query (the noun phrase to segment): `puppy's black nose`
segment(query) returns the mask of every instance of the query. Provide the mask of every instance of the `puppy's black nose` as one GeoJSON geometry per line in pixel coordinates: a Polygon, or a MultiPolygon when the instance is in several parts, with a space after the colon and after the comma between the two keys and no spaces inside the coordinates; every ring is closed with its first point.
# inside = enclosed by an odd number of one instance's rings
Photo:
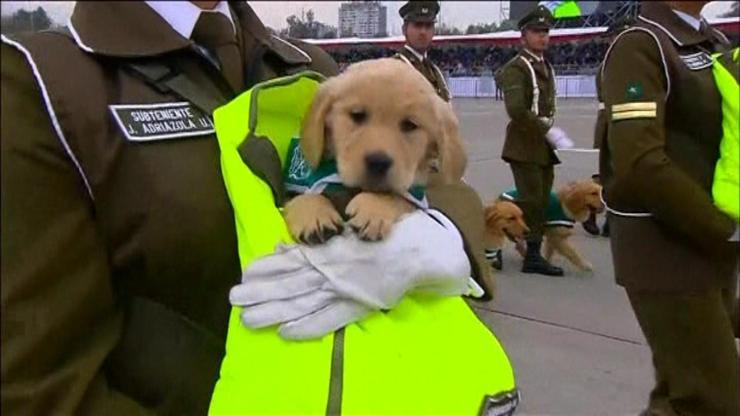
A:
{"type": "Polygon", "coordinates": [[[393,164],[393,160],[384,152],[375,152],[369,154],[365,156],[366,169],[369,174],[376,177],[381,177],[385,175],[393,164]]]}

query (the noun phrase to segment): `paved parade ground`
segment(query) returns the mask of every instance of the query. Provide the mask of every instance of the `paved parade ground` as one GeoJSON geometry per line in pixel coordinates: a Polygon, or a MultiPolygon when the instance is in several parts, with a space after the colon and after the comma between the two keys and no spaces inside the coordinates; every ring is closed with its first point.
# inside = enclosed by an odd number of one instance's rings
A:
{"type": "MultiPolygon", "coordinates": [[[[646,403],[653,377],[650,355],[623,289],[614,283],[608,238],[590,236],[577,224],[573,243],[594,266],[594,273],[579,272],[559,258],[554,263],[565,268],[566,277],[552,277],[520,274],[521,259],[510,245],[504,252],[504,270],[496,273],[496,293],[493,302],[473,304],[480,317],[491,327],[510,356],[523,398],[518,415],[633,415],[638,413],[646,403]]],[[[456,99],[453,104],[460,119],[461,132],[468,145],[469,161],[466,179],[487,202],[514,184],[508,165],[499,159],[507,120],[503,102],[490,99],[456,99]]],[[[588,178],[598,167],[598,153],[590,151],[597,104],[594,99],[559,99],[555,123],[565,130],[576,143],[576,151],[560,153],[562,164],[557,166],[555,172],[555,186],[577,179],[588,178]]],[[[476,357],[465,357],[465,365],[474,365],[476,357]]]]}

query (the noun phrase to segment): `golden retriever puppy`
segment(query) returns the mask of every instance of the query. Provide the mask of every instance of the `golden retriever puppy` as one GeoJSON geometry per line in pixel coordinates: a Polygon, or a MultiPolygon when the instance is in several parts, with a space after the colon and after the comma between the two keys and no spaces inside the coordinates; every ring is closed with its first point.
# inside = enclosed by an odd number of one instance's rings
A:
{"type": "Polygon", "coordinates": [[[466,164],[464,148],[458,133],[457,119],[450,105],[438,97],[430,83],[415,69],[396,59],[386,58],[352,64],[340,75],[329,79],[321,85],[304,119],[299,145],[305,159],[313,170],[321,170],[323,166],[333,163],[342,187],[352,190],[345,208],[335,206],[329,198],[319,193],[304,193],[290,200],[283,209],[284,216],[290,232],[297,240],[309,244],[321,243],[341,231],[344,220],[365,240],[383,240],[400,216],[418,207],[409,196],[411,188],[423,186],[429,181],[445,183],[460,180],[466,164]]]}
{"type": "Polygon", "coordinates": [[[601,186],[590,180],[583,181],[573,182],[557,190],[556,195],[566,219],[561,221],[548,219],[544,234],[543,255],[548,261],[556,254],[560,254],[581,270],[588,271],[594,270],[592,264],[583,258],[571,243],[569,239],[573,232],[573,222],[583,222],[587,220],[591,212],[600,213],[604,211],[604,205],[600,198],[601,186]]]}
{"type": "MultiPolygon", "coordinates": [[[[600,213],[605,209],[600,197],[601,186],[590,180],[569,183],[551,194],[547,209],[544,237],[543,255],[548,261],[556,254],[560,254],[581,270],[589,271],[594,267],[581,256],[569,240],[575,222],[584,222],[591,212],[600,213]]],[[[514,189],[505,192],[495,201],[486,206],[486,255],[493,267],[502,270],[502,256],[501,251],[505,244],[507,238],[515,242],[517,251],[524,256],[523,238],[529,230],[525,224],[522,211],[515,204],[518,195],[514,189]]]]}
{"type": "MultiPolygon", "coordinates": [[[[498,199],[486,205],[484,209],[485,227],[484,237],[485,249],[485,253],[488,260],[495,269],[500,270],[503,268],[502,251],[507,239],[516,242],[522,241],[529,230],[524,220],[523,213],[521,209],[513,202],[506,200],[498,199]]],[[[518,243],[516,249],[520,249],[518,243]]]]}

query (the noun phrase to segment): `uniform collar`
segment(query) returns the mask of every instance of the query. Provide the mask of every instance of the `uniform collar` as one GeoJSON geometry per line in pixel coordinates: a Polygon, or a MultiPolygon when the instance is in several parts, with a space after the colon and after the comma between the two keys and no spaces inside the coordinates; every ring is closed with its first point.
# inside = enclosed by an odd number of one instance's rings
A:
{"type": "Polygon", "coordinates": [[[701,30],[702,21],[684,12],[677,10],[674,9],[673,12],[677,15],[685,22],[688,24],[697,31],[701,30]]]}
{"type": "MultiPolygon", "coordinates": [[[[130,58],[154,56],[190,47],[194,43],[182,35],[161,15],[143,1],[113,1],[97,2],[77,1],[68,25],[78,46],[87,53],[123,58],[130,58]]],[[[289,43],[270,34],[248,4],[244,1],[228,1],[226,5],[231,8],[239,22],[244,35],[255,40],[288,64],[295,65],[306,65],[311,63],[311,59],[306,53],[289,43]]]]}
{"type": "Polygon", "coordinates": [[[406,45],[405,43],[404,48],[410,52],[417,60],[422,61],[427,58],[427,53],[422,54],[415,50],[414,48],[407,44],[406,45]]]}
{"type": "Polygon", "coordinates": [[[195,5],[189,1],[150,1],[148,0],[144,2],[156,12],[177,32],[183,37],[187,39],[191,37],[194,28],[201,14],[214,12],[219,13],[227,17],[231,23],[234,30],[234,34],[236,34],[236,29],[228,5],[227,1],[220,1],[212,11],[205,11],[195,5]]]}
{"type": "MultiPolygon", "coordinates": [[[[679,46],[698,44],[710,40],[706,33],[701,31],[695,30],[691,25],[684,20],[667,5],[662,2],[654,1],[656,2],[641,2],[641,12],[638,19],[661,30],[679,46]]],[[[708,25],[702,17],[700,24],[708,25]]]]}
{"type": "Polygon", "coordinates": [[[529,57],[539,63],[539,62],[543,62],[544,58],[537,55],[525,48],[523,48],[522,51],[523,54],[529,57]]]}

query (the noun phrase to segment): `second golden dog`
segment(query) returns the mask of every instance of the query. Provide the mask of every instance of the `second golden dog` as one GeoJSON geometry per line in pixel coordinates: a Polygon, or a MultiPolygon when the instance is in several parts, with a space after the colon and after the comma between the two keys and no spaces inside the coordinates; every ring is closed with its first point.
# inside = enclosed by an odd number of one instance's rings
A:
{"type": "MultiPolygon", "coordinates": [[[[601,186],[589,180],[570,183],[560,188],[551,196],[544,236],[543,256],[549,261],[556,254],[560,254],[581,270],[590,271],[594,268],[576,249],[570,241],[574,222],[582,222],[586,220],[591,212],[602,213],[605,208],[600,198],[601,186]]],[[[489,251],[502,250],[507,238],[520,245],[528,230],[521,209],[515,205],[516,195],[515,191],[507,191],[486,206],[486,244],[489,251]]],[[[516,250],[523,254],[523,248],[518,246],[516,250]]]]}

